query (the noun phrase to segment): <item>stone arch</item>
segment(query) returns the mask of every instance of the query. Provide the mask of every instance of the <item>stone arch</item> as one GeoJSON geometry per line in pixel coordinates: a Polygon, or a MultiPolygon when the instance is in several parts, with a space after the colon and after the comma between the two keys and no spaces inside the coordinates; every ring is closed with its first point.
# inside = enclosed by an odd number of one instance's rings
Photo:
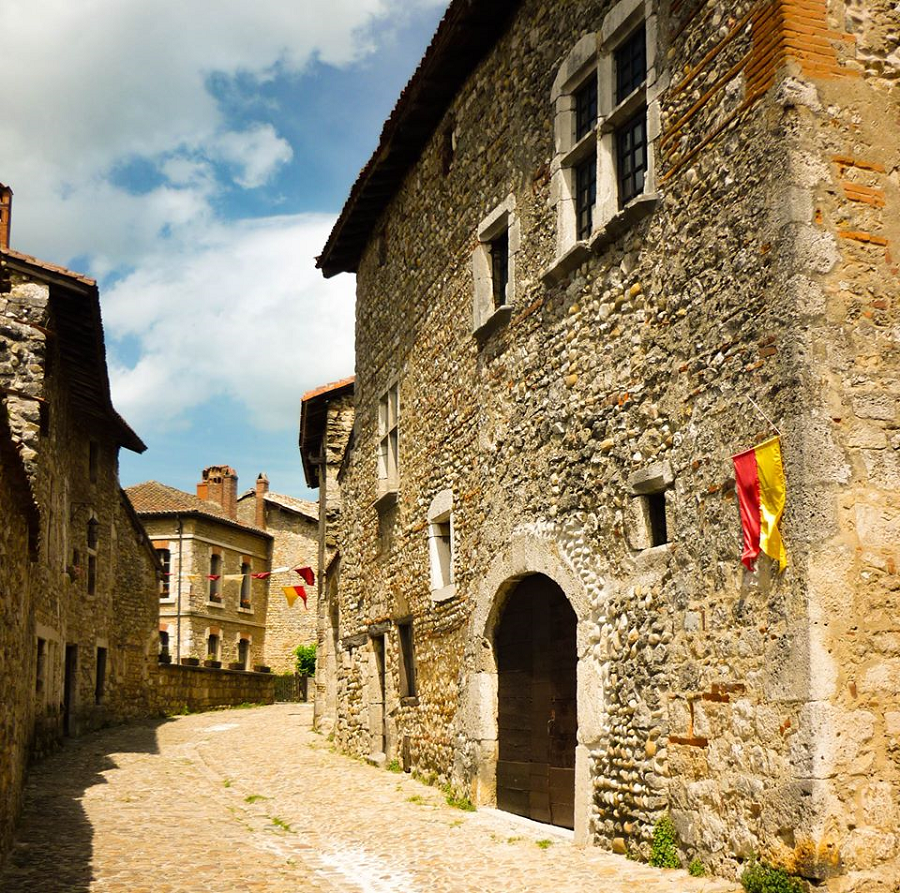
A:
{"type": "Polygon", "coordinates": [[[467,664],[471,668],[464,690],[461,708],[465,733],[474,755],[474,795],[477,803],[488,805],[496,805],[496,766],[499,752],[497,710],[498,687],[497,666],[493,637],[505,603],[517,585],[527,577],[540,574],[557,584],[574,610],[577,619],[576,642],[578,658],[577,681],[578,744],[576,752],[575,793],[575,841],[587,843],[591,797],[587,743],[597,737],[596,730],[603,701],[602,679],[598,667],[590,658],[591,599],[584,581],[567,559],[559,542],[554,538],[529,531],[514,535],[506,548],[498,554],[478,589],[469,627],[467,664]]]}

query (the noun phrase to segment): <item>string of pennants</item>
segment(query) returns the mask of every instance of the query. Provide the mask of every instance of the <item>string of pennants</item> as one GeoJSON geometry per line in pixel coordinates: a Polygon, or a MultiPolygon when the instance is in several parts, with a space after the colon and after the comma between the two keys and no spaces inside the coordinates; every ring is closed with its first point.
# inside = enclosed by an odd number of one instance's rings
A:
{"type": "MultiPolygon", "coordinates": [[[[276,574],[286,573],[292,570],[301,576],[306,585],[312,586],[315,582],[315,574],[310,566],[296,567],[284,566],[269,571],[250,573],[249,575],[252,579],[265,580],[276,574]]],[[[214,574],[189,573],[181,575],[181,579],[193,581],[203,580],[214,581],[220,580],[227,581],[242,581],[247,574],[214,574]]],[[[281,587],[289,607],[293,606],[298,597],[303,600],[304,606],[308,608],[307,600],[308,596],[304,586],[300,585],[281,587]]],[[[170,571],[162,575],[167,577],[178,576],[170,571]]]]}

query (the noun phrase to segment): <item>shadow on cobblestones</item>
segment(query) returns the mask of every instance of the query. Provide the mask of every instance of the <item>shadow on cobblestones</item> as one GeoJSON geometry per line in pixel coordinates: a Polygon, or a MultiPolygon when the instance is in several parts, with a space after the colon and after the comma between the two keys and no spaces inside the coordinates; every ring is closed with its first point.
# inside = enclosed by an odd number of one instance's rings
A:
{"type": "Polygon", "coordinates": [[[10,893],[88,893],[92,883],[93,828],[82,805],[82,799],[91,787],[107,784],[106,774],[119,768],[114,754],[125,753],[158,754],[156,728],[165,720],[161,720],[88,735],[78,739],[68,739],[58,751],[30,768],[22,819],[11,850],[0,867],[0,891],[10,893]]]}

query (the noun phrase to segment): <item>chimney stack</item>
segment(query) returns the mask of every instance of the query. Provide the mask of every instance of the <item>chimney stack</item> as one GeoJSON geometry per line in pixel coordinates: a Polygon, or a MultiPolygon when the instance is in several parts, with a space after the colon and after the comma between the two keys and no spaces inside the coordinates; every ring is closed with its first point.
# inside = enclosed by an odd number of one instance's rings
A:
{"type": "Polygon", "coordinates": [[[238,477],[236,471],[230,467],[224,466],[211,466],[204,469],[202,473],[203,480],[197,484],[197,497],[217,503],[229,518],[237,520],[237,495],[238,477]]]}
{"type": "Polygon", "coordinates": [[[10,242],[11,218],[11,210],[13,191],[7,186],[0,182],[0,250],[5,250],[9,248],[10,242]]]}
{"type": "Polygon", "coordinates": [[[260,473],[256,481],[255,505],[256,511],[255,522],[257,527],[266,530],[265,497],[269,490],[269,481],[265,473],[260,473]]]}

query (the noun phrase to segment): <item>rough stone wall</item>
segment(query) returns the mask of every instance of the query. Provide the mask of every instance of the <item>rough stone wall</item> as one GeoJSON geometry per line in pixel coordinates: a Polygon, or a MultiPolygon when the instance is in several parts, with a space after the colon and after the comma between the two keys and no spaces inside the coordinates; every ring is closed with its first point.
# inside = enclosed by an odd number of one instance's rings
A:
{"type": "MultiPolygon", "coordinates": [[[[271,567],[291,567],[288,572],[273,575],[269,580],[270,597],[266,617],[266,641],[265,662],[276,673],[289,673],[295,670],[294,649],[301,644],[310,644],[316,641],[317,592],[315,586],[307,586],[292,568],[306,566],[315,569],[317,565],[317,520],[280,507],[269,500],[266,504],[266,529],[273,537],[271,567]],[[303,585],[307,594],[306,606],[300,598],[289,607],[281,587],[303,585]]],[[[247,498],[238,502],[238,519],[247,523],[255,523],[255,499],[247,498]]]]}
{"type": "Polygon", "coordinates": [[[220,630],[222,665],[238,661],[238,643],[242,635],[250,637],[250,666],[264,665],[269,584],[267,580],[251,580],[251,608],[240,607],[240,580],[220,581],[221,603],[209,601],[210,552],[217,549],[222,558],[222,575],[239,574],[243,556],[250,558],[254,573],[270,570],[269,540],[256,532],[218,523],[213,519],[184,514],[180,566],[177,520],[173,517],[144,516],[142,520],[156,548],[168,547],[171,555],[169,597],[159,599],[159,626],[169,632],[171,658],[177,659],[179,652],[176,644],[178,625],[180,584],[181,642],[180,657],[207,658],[207,636],[212,627],[220,630]],[[186,579],[191,574],[202,575],[196,580],[186,579]]]}
{"type": "Polygon", "coordinates": [[[172,714],[184,711],[198,712],[224,706],[238,706],[244,704],[273,704],[275,695],[275,679],[271,674],[196,667],[160,665],[152,680],[152,703],[154,712],[162,714],[172,714]]]}
{"type": "Polygon", "coordinates": [[[64,301],[82,301],[89,316],[97,295],[46,283],[11,271],[8,290],[0,296],[4,353],[0,368],[0,384],[16,393],[8,397],[10,428],[19,443],[42,520],[40,551],[31,576],[35,604],[31,649],[36,650],[38,637],[47,643],[46,679],[42,692],[33,692],[35,722],[33,748],[37,754],[54,745],[64,730],[63,714],[66,646],[74,646],[75,653],[69,733],[73,734],[146,711],[146,698],[139,697],[154,624],[156,577],[151,556],[139,546],[143,535],[123,513],[117,466],[118,445],[107,421],[76,409],[70,386],[73,374],[59,344],[58,311],[64,301]],[[96,527],[94,594],[89,593],[89,561],[88,528],[92,519],[96,527]],[[101,691],[97,686],[98,652],[106,648],[106,672],[101,691]],[[96,452],[96,472],[92,477],[89,459],[92,443],[96,452]],[[129,589],[119,590],[120,579],[129,589]]]}
{"type": "Polygon", "coordinates": [[[30,492],[21,462],[9,438],[5,406],[0,405],[3,417],[0,421],[0,520],[0,688],[3,692],[3,710],[0,714],[0,858],[5,853],[10,843],[14,826],[20,810],[33,721],[35,677],[33,635],[34,620],[31,587],[31,568],[28,527],[38,521],[35,507],[29,506],[30,492]]]}
{"type": "Polygon", "coordinates": [[[547,173],[554,150],[550,85],[561,61],[584,33],[598,28],[611,2],[551,4],[530,0],[452,103],[456,153],[445,176],[443,124],[377,225],[357,276],[356,443],[342,480],[338,742],[358,754],[373,753],[386,714],[387,757],[400,755],[405,743],[415,769],[449,778],[484,802],[493,796],[484,766],[496,757],[496,705],[490,703],[492,626],[504,582],[539,569],[572,582],[564,591],[579,606],[579,779],[587,778],[587,837],[604,845],[643,851],[658,815],[670,810],[686,853],[725,873],[754,851],[842,892],[895,890],[897,848],[891,827],[897,796],[895,381],[897,272],[889,252],[896,234],[897,144],[882,122],[896,119],[896,14],[886,3],[671,3],[659,9],[660,138],[656,149],[661,204],[553,287],[540,279],[554,259],[556,221],[547,173]],[[784,532],[791,564],[781,576],[762,558],[757,574],[743,570],[731,456],[773,433],[752,399],[781,430],[788,485],[784,532]],[[513,193],[521,232],[512,317],[485,339],[473,338],[471,258],[478,221],[513,193]],[[432,497],[453,489],[456,598],[430,602],[426,512],[432,497]],[[400,384],[400,488],[395,502],[376,505],[377,401],[397,377],[400,384]],[[665,496],[671,543],[651,549],[631,476],[661,462],[674,479],[665,496]],[[399,700],[394,621],[413,616],[419,687],[416,702],[399,700]],[[387,629],[385,714],[381,714],[372,638],[387,629]]]}

